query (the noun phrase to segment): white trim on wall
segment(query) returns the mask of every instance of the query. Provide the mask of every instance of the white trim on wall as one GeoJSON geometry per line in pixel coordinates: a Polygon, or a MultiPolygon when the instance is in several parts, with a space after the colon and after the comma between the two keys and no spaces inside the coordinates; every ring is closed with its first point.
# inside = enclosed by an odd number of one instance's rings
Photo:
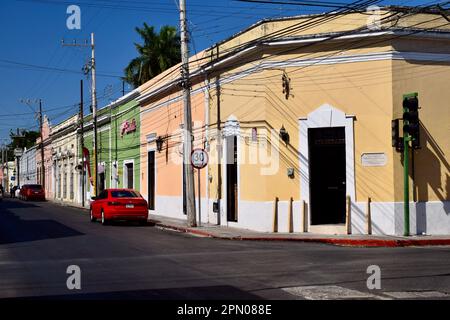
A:
{"type": "MultiPolygon", "coordinates": [[[[345,127],[346,171],[346,195],[350,196],[352,202],[356,201],[355,167],[354,156],[354,116],[349,116],[328,104],[324,104],[312,112],[308,114],[307,119],[299,119],[299,157],[300,179],[300,199],[305,201],[310,204],[309,152],[308,133],[309,128],[344,127],[345,127]]],[[[310,225],[311,217],[311,213],[308,209],[308,225],[310,225]]]]}
{"type": "MultiPolygon", "coordinates": [[[[278,67],[290,67],[314,65],[329,65],[346,63],[388,60],[421,61],[448,63],[450,62],[450,54],[446,54],[422,52],[404,52],[393,50],[388,51],[367,53],[359,54],[339,55],[331,55],[327,54],[323,57],[302,59],[290,59],[283,61],[267,61],[254,65],[250,68],[233,73],[230,76],[221,78],[218,85],[225,84],[252,74],[260,72],[266,69],[270,69],[278,67]]],[[[159,87],[152,91],[143,94],[137,101],[142,102],[163,91],[168,90],[172,87],[178,85],[178,81],[173,81],[161,87],[159,87]]],[[[143,113],[148,112],[168,104],[181,100],[182,95],[173,98],[147,108],[143,113]]],[[[196,94],[205,89],[204,85],[192,91],[191,94],[196,94]]],[[[199,71],[191,73],[191,77],[197,76],[207,69],[202,69],[199,71]]],[[[211,87],[215,88],[218,84],[214,83],[211,87]]],[[[298,42],[306,40],[295,40],[298,42]]]]}
{"type": "Polygon", "coordinates": [[[130,159],[128,160],[124,160],[122,165],[123,169],[123,177],[122,175],[123,182],[123,186],[124,188],[128,188],[128,171],[126,165],[131,163],[133,166],[133,189],[135,189],[135,164],[134,159],[130,159]]]}
{"type": "Polygon", "coordinates": [[[240,140],[241,136],[240,129],[240,125],[237,119],[231,116],[224,124],[222,134],[223,134],[222,153],[222,173],[222,190],[223,196],[221,202],[220,208],[221,220],[221,225],[234,227],[238,227],[240,218],[241,208],[241,187],[240,175],[241,151],[240,140]],[[232,221],[228,221],[228,217],[227,212],[228,212],[227,203],[227,170],[228,148],[228,144],[227,137],[233,137],[236,136],[237,152],[237,176],[238,194],[237,205],[238,209],[236,215],[237,213],[237,222],[232,221]]]}

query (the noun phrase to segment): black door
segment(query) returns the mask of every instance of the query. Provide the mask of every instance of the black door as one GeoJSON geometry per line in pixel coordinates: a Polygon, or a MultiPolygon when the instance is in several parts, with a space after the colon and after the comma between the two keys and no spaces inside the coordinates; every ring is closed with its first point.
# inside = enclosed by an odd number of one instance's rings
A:
{"type": "Polygon", "coordinates": [[[155,208],[155,151],[149,151],[148,154],[148,206],[150,210],[154,210],[155,208]]]}
{"type": "Polygon", "coordinates": [[[228,221],[238,221],[238,175],[237,152],[237,137],[235,136],[226,137],[227,141],[227,157],[226,170],[227,202],[227,215],[228,221]]]}
{"type": "Polygon", "coordinates": [[[310,194],[311,225],[329,224],[340,224],[345,223],[346,175],[345,146],[345,127],[335,127],[333,128],[318,128],[308,129],[309,143],[310,194]]]}
{"type": "Polygon", "coordinates": [[[105,174],[104,172],[99,174],[99,187],[98,185],[99,192],[101,192],[105,190],[105,174]]]}
{"type": "Polygon", "coordinates": [[[133,163],[128,163],[127,165],[126,163],[127,177],[127,188],[129,189],[133,189],[134,181],[134,170],[133,163]]]}

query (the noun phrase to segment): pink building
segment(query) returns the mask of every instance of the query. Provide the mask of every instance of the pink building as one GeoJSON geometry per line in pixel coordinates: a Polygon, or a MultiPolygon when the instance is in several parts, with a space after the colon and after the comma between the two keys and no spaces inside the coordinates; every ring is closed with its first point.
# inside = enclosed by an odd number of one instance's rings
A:
{"type": "Polygon", "coordinates": [[[39,184],[43,184],[43,175],[45,179],[45,185],[46,199],[53,199],[53,189],[52,182],[53,178],[52,161],[52,154],[50,134],[50,124],[48,118],[44,116],[42,132],[44,143],[44,176],[42,173],[42,167],[41,144],[41,140],[39,137],[36,141],[38,148],[36,155],[37,173],[37,180],[39,184]]]}

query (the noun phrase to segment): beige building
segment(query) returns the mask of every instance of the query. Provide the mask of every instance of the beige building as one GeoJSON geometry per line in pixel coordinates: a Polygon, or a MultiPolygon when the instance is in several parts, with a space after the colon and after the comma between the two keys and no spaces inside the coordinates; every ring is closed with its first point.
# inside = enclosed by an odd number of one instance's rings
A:
{"type": "Polygon", "coordinates": [[[79,156],[79,136],[77,132],[79,116],[75,115],[51,128],[51,132],[50,136],[52,140],[52,181],[54,200],[69,203],[81,203],[80,183],[79,156]]]}
{"type": "MultiPolygon", "coordinates": [[[[193,58],[191,65],[194,122],[198,122],[194,145],[205,147],[209,152],[210,162],[202,175],[203,221],[229,226],[264,231],[273,231],[275,223],[279,232],[366,233],[368,223],[374,234],[402,234],[404,226],[403,211],[403,155],[392,147],[391,120],[402,117],[403,94],[418,92],[420,106],[420,148],[411,152],[410,189],[411,208],[410,229],[413,234],[450,234],[449,112],[450,93],[447,89],[450,79],[450,27],[448,13],[430,10],[415,13],[409,8],[388,7],[371,14],[362,13],[299,16],[262,21],[193,58]],[[277,214],[273,210],[278,197],[277,214]]],[[[144,195],[155,194],[154,213],[183,218],[181,207],[166,205],[183,203],[182,166],[169,157],[180,151],[180,141],[176,140],[182,119],[182,104],[180,100],[179,73],[170,70],[142,87],[140,100],[143,110],[141,121],[141,184],[144,195]],[[148,155],[160,135],[165,143],[156,162],[148,155]]]]}

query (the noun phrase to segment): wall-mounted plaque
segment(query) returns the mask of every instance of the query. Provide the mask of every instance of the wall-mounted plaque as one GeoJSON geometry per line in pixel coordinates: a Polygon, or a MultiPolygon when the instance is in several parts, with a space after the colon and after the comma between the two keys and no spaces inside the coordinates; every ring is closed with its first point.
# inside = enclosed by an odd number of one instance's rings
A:
{"type": "Polygon", "coordinates": [[[362,166],[369,167],[376,167],[385,166],[387,163],[387,157],[385,153],[363,153],[361,156],[361,162],[362,166]]]}

